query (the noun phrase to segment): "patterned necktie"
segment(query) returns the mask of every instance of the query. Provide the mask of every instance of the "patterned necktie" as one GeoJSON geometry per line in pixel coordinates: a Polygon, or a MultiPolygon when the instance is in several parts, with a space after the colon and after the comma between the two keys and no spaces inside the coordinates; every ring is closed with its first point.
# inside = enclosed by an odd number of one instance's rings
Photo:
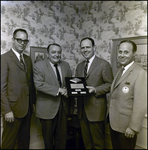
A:
{"type": "Polygon", "coordinates": [[[21,64],[23,67],[26,72],[26,70],[25,63],[24,63],[21,53],[20,56],[20,60],[21,64]]]}
{"type": "Polygon", "coordinates": [[[57,78],[60,86],[60,88],[62,84],[60,75],[59,71],[57,67],[59,65],[55,64],[54,63],[54,67],[56,68],[57,78]]]}
{"type": "Polygon", "coordinates": [[[89,60],[86,60],[84,68],[84,77],[88,76],[87,75],[87,72],[89,60]]]}
{"type": "Polygon", "coordinates": [[[115,84],[114,84],[115,86],[121,77],[124,70],[124,68],[123,66],[118,74],[117,79],[116,77],[115,84]]]}

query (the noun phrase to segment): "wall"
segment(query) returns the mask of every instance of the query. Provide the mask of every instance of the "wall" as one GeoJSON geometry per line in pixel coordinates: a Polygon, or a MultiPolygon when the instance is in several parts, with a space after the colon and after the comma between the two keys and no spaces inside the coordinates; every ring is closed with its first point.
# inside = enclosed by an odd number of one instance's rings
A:
{"type": "Polygon", "coordinates": [[[54,42],[60,43],[63,49],[62,59],[69,62],[74,74],[75,66],[83,59],[80,53],[79,48],[79,42],[83,37],[88,36],[92,37],[95,41],[97,46],[96,55],[105,59],[110,62],[111,46],[110,39],[114,38],[135,36],[142,35],[147,35],[147,1],[90,1],[90,3],[84,3],[84,5],[78,6],[66,1],[1,1],[1,55],[7,51],[11,48],[11,40],[13,31],[17,28],[25,28],[28,32],[30,41],[28,45],[26,50],[26,54],[30,55],[30,46],[47,47],[48,44],[54,42]]]}
{"type": "MultiPolygon", "coordinates": [[[[110,62],[111,52],[111,39],[116,38],[129,37],[147,35],[147,1],[90,1],[90,3],[84,3],[84,5],[78,6],[74,5],[67,1],[1,1],[1,55],[11,49],[12,32],[17,28],[25,28],[28,32],[30,41],[26,49],[25,53],[30,56],[30,46],[47,47],[49,43],[55,42],[60,44],[63,50],[62,59],[68,61],[72,69],[74,76],[76,65],[83,59],[80,53],[79,47],[79,43],[82,38],[86,36],[90,36],[95,40],[97,49],[96,50],[96,55],[105,59],[110,62]]],[[[30,148],[44,148],[41,135],[40,137],[41,127],[37,128],[36,125],[40,126],[39,120],[33,115],[31,129],[32,136],[31,139],[31,143],[33,143],[30,148]],[[36,133],[38,138],[35,137],[36,133]]]]}

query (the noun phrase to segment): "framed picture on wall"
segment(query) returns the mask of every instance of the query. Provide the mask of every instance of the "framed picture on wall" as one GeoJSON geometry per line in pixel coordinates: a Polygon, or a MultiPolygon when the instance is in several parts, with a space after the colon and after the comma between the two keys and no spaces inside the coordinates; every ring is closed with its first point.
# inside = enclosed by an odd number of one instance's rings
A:
{"type": "Polygon", "coordinates": [[[30,49],[30,56],[32,60],[32,62],[33,66],[36,62],[43,60],[47,57],[46,54],[46,52],[47,48],[45,47],[35,47],[31,46],[30,49]]]}
{"type": "Polygon", "coordinates": [[[121,65],[118,60],[118,53],[119,45],[117,45],[116,48],[116,58],[117,56],[116,60],[117,58],[116,65],[118,69],[119,67],[120,69],[121,65]]]}

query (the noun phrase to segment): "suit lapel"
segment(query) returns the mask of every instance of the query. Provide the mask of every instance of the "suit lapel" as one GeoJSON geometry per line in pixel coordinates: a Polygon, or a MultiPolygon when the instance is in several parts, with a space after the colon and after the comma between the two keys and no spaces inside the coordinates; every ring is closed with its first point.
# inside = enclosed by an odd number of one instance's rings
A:
{"type": "Polygon", "coordinates": [[[60,60],[60,64],[59,62],[61,68],[62,80],[62,85],[66,85],[64,84],[65,82],[65,78],[63,77],[67,76],[65,74],[65,68],[64,70],[65,66],[64,68],[63,62],[62,64],[60,60]]]}
{"type": "Polygon", "coordinates": [[[115,82],[117,79],[118,75],[121,69],[120,67],[120,70],[119,69],[112,83],[112,87],[111,85],[112,88],[111,89],[116,87],[117,83],[119,83],[119,81],[118,81],[115,86],[115,82]]]}
{"type": "Polygon", "coordinates": [[[81,76],[85,77],[84,76],[84,73],[85,61],[82,62],[82,63],[81,76]]]}
{"type": "Polygon", "coordinates": [[[13,62],[22,70],[25,71],[23,67],[19,61],[17,57],[11,49],[10,53],[10,57],[13,62]]]}
{"type": "MultiPolygon", "coordinates": [[[[129,76],[129,74],[132,72],[133,69],[133,70],[136,64],[135,62],[133,65],[130,66],[130,67],[127,69],[127,71],[123,74],[123,76],[122,75],[118,82],[116,83],[116,85],[114,85],[114,88],[116,88],[125,78],[127,78],[127,76],[129,76]]],[[[115,82],[116,78],[114,79],[115,82]]],[[[118,77],[116,76],[116,77],[118,77]]],[[[114,83],[113,84],[114,84],[114,83]]]]}
{"type": "MultiPolygon", "coordinates": [[[[96,66],[97,64],[98,66],[98,62],[96,56],[95,57],[91,65],[87,74],[86,78],[88,78],[88,77],[92,71],[96,66]]],[[[84,63],[84,65],[85,65],[85,64],[84,63]]],[[[84,71],[83,70],[83,72],[84,72],[84,71]]]]}
{"type": "Polygon", "coordinates": [[[55,80],[58,86],[59,84],[57,78],[53,69],[51,65],[50,64],[48,59],[45,59],[45,63],[48,69],[48,71],[52,74],[54,82],[55,80]]]}
{"type": "Polygon", "coordinates": [[[27,64],[27,60],[25,55],[23,54],[24,61],[25,67],[26,70],[25,70],[27,74],[28,69],[27,66],[28,66],[27,64]]]}

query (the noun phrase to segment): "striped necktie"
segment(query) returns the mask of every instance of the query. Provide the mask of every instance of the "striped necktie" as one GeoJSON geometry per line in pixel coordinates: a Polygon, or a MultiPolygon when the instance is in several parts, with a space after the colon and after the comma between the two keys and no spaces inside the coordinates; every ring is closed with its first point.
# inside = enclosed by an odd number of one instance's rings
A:
{"type": "Polygon", "coordinates": [[[26,70],[25,63],[24,63],[21,53],[20,56],[20,60],[21,64],[23,67],[26,72],[26,70]]]}
{"type": "Polygon", "coordinates": [[[86,60],[84,68],[84,76],[86,79],[87,73],[87,72],[89,60],[86,60]]]}

